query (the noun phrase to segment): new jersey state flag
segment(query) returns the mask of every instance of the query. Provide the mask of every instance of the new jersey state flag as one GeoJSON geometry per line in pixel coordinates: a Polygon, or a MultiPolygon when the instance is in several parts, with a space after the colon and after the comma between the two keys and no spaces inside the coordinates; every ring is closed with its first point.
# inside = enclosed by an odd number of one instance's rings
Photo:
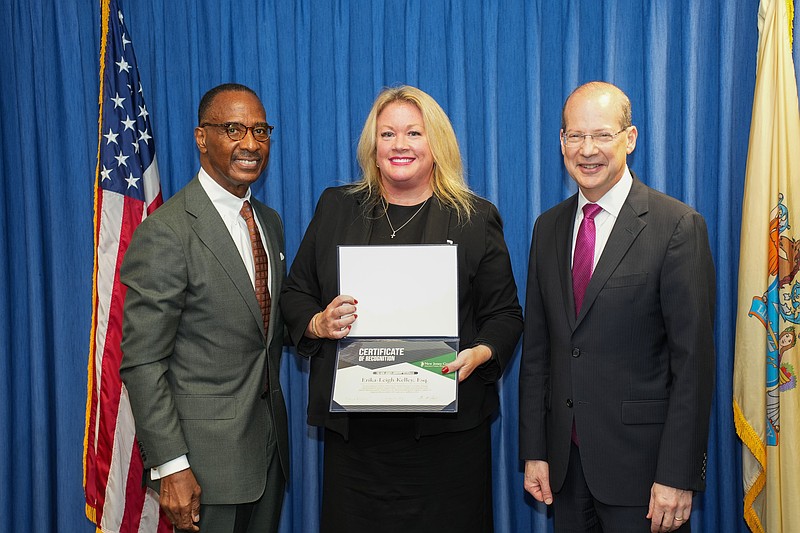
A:
{"type": "Polygon", "coordinates": [[[101,533],[165,533],[173,530],[159,507],[157,494],[143,486],[143,466],[136,441],[134,423],[126,390],[120,377],[122,317],[125,289],[119,280],[119,267],[133,232],[145,217],[163,203],[149,113],[144,100],[132,44],[116,0],[101,0],[100,108],[97,167],[94,182],[95,211],[94,222],[93,314],[88,369],[88,381],[84,451],[84,487],[87,516],[101,533]]]}
{"type": "Polygon", "coordinates": [[[796,80],[791,51],[791,0],[761,0],[758,16],[759,39],[754,100],[746,172],[740,251],[733,401],[734,419],[737,432],[743,443],[744,518],[753,532],[786,533],[800,532],[800,392],[797,373],[800,369],[800,275],[800,118],[796,80]]]}

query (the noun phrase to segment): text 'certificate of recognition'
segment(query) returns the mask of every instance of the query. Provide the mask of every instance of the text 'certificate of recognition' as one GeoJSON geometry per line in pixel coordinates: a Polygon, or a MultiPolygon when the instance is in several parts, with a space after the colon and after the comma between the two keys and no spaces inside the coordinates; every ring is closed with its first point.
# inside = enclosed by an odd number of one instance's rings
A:
{"type": "Polygon", "coordinates": [[[397,246],[339,246],[339,293],[352,295],[358,302],[358,317],[347,337],[339,342],[330,411],[356,411],[411,412],[420,411],[453,412],[457,410],[457,374],[442,375],[441,369],[454,360],[458,352],[458,292],[457,245],[401,245],[397,246]]]}

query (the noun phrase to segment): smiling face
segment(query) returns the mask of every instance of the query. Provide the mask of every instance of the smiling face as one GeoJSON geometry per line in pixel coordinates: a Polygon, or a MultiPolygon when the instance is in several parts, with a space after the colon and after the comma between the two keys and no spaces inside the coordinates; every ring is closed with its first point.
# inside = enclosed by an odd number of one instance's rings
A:
{"type": "MultiPolygon", "coordinates": [[[[561,141],[561,150],[567,171],[576,182],[587,199],[592,202],[596,202],[612,188],[621,178],[624,173],[627,155],[633,152],[638,134],[635,125],[618,134],[609,144],[599,145],[587,137],[579,146],[567,146],[561,141]]],[[[604,132],[615,133],[627,125],[622,123],[622,93],[609,88],[587,88],[575,92],[570,97],[564,109],[564,117],[565,129],[561,130],[562,138],[565,131],[589,134],[604,132]]]]}
{"type": "Polygon", "coordinates": [[[421,112],[414,104],[406,102],[393,102],[385,107],[377,117],[376,140],[376,154],[383,184],[389,196],[397,196],[411,198],[430,190],[434,161],[426,134],[426,130],[421,112]]]}
{"type": "MultiPolygon", "coordinates": [[[[195,128],[195,137],[200,156],[201,166],[219,185],[238,197],[244,197],[250,185],[256,182],[268,163],[270,148],[270,141],[260,142],[253,137],[252,130],[248,130],[244,138],[238,141],[230,140],[224,128],[213,126],[195,128]]],[[[218,124],[237,122],[249,127],[259,123],[266,123],[265,111],[259,99],[251,93],[243,91],[227,91],[216,95],[201,122],[218,124]]]]}

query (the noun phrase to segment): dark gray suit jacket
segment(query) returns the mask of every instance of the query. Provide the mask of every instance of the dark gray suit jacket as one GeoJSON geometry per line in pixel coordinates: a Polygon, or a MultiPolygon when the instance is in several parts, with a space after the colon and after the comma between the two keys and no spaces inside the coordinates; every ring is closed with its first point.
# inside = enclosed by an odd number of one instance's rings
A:
{"type": "Polygon", "coordinates": [[[653,482],[683,489],[704,490],[709,415],[714,381],[714,333],[715,277],[705,222],[698,213],[686,205],[644,185],[634,176],[633,184],[590,281],[580,314],[575,317],[570,265],[572,237],[577,201],[577,194],[542,214],[536,222],[530,251],[523,352],[520,373],[520,458],[549,461],[551,489],[558,491],[564,482],[570,447],[571,425],[575,417],[584,472],[591,493],[601,502],[612,505],[648,505],[653,482]]]}
{"type": "Polygon", "coordinates": [[[260,497],[265,487],[268,461],[276,444],[284,475],[288,478],[288,432],[285,405],[279,382],[279,365],[283,343],[283,322],[277,304],[286,271],[282,222],[276,212],[258,201],[250,200],[265,234],[273,299],[267,337],[253,286],[238,251],[219,214],[196,178],[141,223],[135,232],[121,268],[121,280],[127,287],[123,330],[121,375],[128,391],[145,468],[158,466],[185,453],[202,490],[202,504],[229,504],[253,501],[260,497]]]}

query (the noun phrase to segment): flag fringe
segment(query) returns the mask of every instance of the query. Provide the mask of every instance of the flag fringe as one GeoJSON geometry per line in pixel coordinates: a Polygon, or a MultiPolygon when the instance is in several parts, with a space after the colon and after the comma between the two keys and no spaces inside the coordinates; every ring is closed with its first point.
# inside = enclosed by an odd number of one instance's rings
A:
{"type": "Polygon", "coordinates": [[[100,526],[96,524],[96,512],[95,508],[91,506],[87,503],[86,506],[86,513],[87,517],[91,520],[94,525],[95,523],[95,533],[105,533],[100,526]]]}
{"type": "Polygon", "coordinates": [[[766,533],[758,515],[753,507],[756,498],[765,487],[766,479],[766,451],[765,444],[750,424],[735,399],[733,405],[735,427],[738,436],[758,462],[760,466],[760,472],[751,486],[745,488],[744,505],[744,518],[750,530],[756,533],[766,533]]]}
{"type": "MultiPolygon", "coordinates": [[[[89,449],[93,444],[89,442],[89,436],[93,431],[91,427],[92,422],[91,411],[93,407],[92,402],[96,385],[95,375],[96,371],[95,361],[96,351],[95,338],[97,326],[97,315],[98,297],[97,290],[99,222],[98,204],[99,200],[98,182],[99,178],[100,156],[102,137],[103,104],[105,61],[105,56],[109,28],[108,23],[110,12],[109,0],[101,0],[101,42],[99,72],[99,88],[98,103],[99,107],[98,120],[98,141],[96,170],[94,183],[93,224],[94,253],[92,279],[92,314],[90,334],[89,353],[87,368],[87,394],[85,418],[86,424],[84,436],[83,463],[83,486],[85,491],[87,484],[87,456],[89,449]]],[[[86,517],[96,524],[96,502],[86,503],[86,517]]]]}

